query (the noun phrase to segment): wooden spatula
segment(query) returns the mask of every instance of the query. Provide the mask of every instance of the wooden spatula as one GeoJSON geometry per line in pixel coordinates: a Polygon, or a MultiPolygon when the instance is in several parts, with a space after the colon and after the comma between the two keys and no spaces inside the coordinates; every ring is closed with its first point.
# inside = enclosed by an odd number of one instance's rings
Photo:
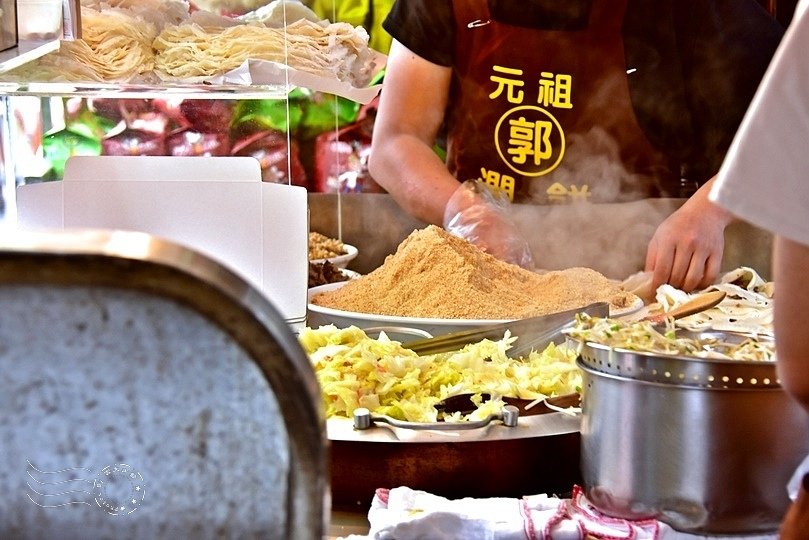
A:
{"type": "Polygon", "coordinates": [[[656,324],[662,323],[669,318],[678,319],[704,311],[717,305],[725,298],[726,294],[724,291],[712,291],[698,295],[681,305],[669,311],[644,317],[642,320],[652,322],[656,324]]]}

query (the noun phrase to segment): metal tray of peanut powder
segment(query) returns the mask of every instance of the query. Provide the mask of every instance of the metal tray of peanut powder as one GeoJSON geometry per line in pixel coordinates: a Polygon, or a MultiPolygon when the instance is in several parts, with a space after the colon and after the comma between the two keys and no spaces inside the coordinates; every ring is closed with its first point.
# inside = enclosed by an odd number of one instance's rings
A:
{"type": "MultiPolygon", "coordinates": [[[[308,289],[307,326],[312,328],[332,324],[340,328],[354,326],[366,330],[384,330],[390,338],[404,343],[410,340],[430,337],[480,327],[508,322],[515,319],[450,319],[405,317],[346,311],[312,304],[312,298],[320,293],[331,291],[344,286],[347,282],[337,282],[308,289]]],[[[643,303],[640,299],[630,307],[620,309],[610,308],[610,317],[618,317],[629,314],[642,308],[643,303]]]]}

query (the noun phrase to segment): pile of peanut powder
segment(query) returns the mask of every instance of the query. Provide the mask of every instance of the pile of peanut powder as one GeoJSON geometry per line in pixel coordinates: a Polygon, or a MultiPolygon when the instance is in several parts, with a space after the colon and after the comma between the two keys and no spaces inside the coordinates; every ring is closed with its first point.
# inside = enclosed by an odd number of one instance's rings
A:
{"type": "Polygon", "coordinates": [[[637,298],[598,272],[588,268],[573,268],[541,274],[498,260],[465,240],[449,234],[440,227],[431,225],[411,233],[385,261],[379,268],[335,290],[316,295],[311,301],[316,305],[350,312],[405,317],[449,319],[514,319],[546,314],[584,306],[593,302],[606,301],[617,307],[627,307],[637,298]]]}

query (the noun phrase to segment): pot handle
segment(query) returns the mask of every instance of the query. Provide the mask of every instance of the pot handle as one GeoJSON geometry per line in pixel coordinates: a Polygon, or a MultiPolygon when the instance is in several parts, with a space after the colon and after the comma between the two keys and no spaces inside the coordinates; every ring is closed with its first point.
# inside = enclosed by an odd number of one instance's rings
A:
{"type": "Polygon", "coordinates": [[[483,420],[464,422],[434,422],[426,423],[401,421],[385,415],[374,415],[366,408],[356,408],[353,415],[354,428],[358,430],[370,429],[376,422],[386,423],[392,426],[406,429],[419,430],[437,430],[448,431],[477,429],[488,425],[493,421],[498,420],[508,427],[516,427],[519,416],[519,409],[512,405],[506,405],[501,413],[493,414],[483,420]]]}

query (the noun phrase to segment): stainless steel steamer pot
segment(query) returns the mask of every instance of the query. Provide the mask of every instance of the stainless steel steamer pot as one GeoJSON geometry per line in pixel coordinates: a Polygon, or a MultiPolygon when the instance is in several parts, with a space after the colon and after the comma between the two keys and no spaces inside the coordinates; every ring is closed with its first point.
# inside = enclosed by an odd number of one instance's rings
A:
{"type": "Polygon", "coordinates": [[[598,344],[585,343],[577,362],[584,374],[581,460],[584,485],[588,499],[605,514],[631,519],[656,518],[681,531],[706,534],[738,534],[776,531],[789,502],[785,486],[797,465],[809,452],[807,414],[781,389],[773,362],[751,362],[662,355],[612,349],[598,344]]]}

